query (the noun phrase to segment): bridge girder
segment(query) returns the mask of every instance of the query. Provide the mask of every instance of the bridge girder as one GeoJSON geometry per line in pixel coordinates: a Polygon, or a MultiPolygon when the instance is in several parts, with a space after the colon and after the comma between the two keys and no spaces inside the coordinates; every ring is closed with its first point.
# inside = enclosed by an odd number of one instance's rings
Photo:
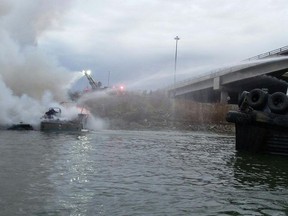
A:
{"type": "MultiPolygon", "coordinates": [[[[244,90],[248,91],[254,88],[267,88],[271,94],[272,93],[277,91],[286,92],[287,88],[287,83],[288,77],[282,75],[288,72],[288,58],[277,58],[264,61],[260,60],[254,62],[247,66],[238,66],[225,69],[216,73],[193,79],[188,82],[179,83],[169,90],[168,92],[175,97],[188,98],[202,102],[201,99],[201,94],[203,102],[210,102],[206,99],[210,97],[211,102],[216,102],[220,101],[220,97],[226,92],[230,99],[230,103],[237,103],[238,95],[244,90]],[[214,98],[218,96],[218,100],[214,98]]],[[[225,102],[227,100],[222,98],[221,102],[225,102]]]]}

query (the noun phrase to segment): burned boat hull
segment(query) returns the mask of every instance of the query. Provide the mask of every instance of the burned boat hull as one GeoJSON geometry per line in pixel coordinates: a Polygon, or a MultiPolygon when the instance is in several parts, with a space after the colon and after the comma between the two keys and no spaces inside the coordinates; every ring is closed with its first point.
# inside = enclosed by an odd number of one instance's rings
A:
{"type": "Polygon", "coordinates": [[[34,130],[33,126],[29,124],[19,123],[20,124],[15,124],[6,129],[9,130],[22,130],[20,131],[25,130],[34,130]]]}
{"type": "Polygon", "coordinates": [[[60,115],[61,113],[61,109],[59,108],[50,108],[48,112],[46,112],[44,116],[44,120],[40,122],[40,130],[46,132],[56,132],[75,131],[82,131],[84,128],[87,122],[88,114],[86,114],[80,113],[75,119],[71,120],[63,120],[60,115]]]}
{"type": "Polygon", "coordinates": [[[40,125],[40,130],[43,131],[48,131],[46,132],[53,131],[80,131],[85,128],[84,127],[82,123],[78,122],[66,121],[55,120],[51,121],[42,121],[40,125]]]}
{"type": "Polygon", "coordinates": [[[229,122],[235,123],[236,134],[236,150],[241,151],[246,151],[256,153],[262,152],[275,154],[288,155],[288,98],[283,92],[278,92],[271,94],[259,89],[255,89],[249,92],[243,92],[238,102],[239,110],[237,111],[229,111],[225,119],[229,122]]]}

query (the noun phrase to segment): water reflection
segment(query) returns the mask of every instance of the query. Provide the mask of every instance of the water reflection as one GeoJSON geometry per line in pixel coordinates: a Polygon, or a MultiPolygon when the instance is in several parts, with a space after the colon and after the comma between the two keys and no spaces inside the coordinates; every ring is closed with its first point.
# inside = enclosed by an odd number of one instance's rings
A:
{"type": "Polygon", "coordinates": [[[286,157],[275,155],[271,155],[257,154],[259,155],[245,153],[241,153],[237,152],[234,161],[234,176],[237,181],[242,185],[246,185],[255,187],[259,186],[260,187],[266,187],[270,189],[275,189],[283,187],[288,189],[288,158],[286,157]]]}
{"type": "Polygon", "coordinates": [[[252,155],[235,153],[234,137],[205,133],[159,132],[102,131],[97,133],[79,134],[62,134],[30,133],[29,135],[13,133],[13,141],[10,133],[3,133],[0,142],[0,176],[2,181],[0,185],[0,204],[7,208],[3,212],[7,215],[176,215],[282,215],[287,211],[288,171],[286,158],[270,155],[252,155]]]}
{"type": "Polygon", "coordinates": [[[91,198],[93,197],[94,193],[92,189],[91,184],[93,184],[93,180],[90,178],[97,172],[94,168],[94,159],[91,154],[91,153],[95,151],[90,138],[85,134],[65,134],[65,142],[61,143],[61,145],[58,145],[58,149],[60,157],[55,161],[54,169],[54,173],[50,177],[50,179],[53,183],[56,191],[54,199],[57,199],[59,209],[66,209],[70,215],[83,215],[87,214],[87,205],[91,202],[91,198]]]}

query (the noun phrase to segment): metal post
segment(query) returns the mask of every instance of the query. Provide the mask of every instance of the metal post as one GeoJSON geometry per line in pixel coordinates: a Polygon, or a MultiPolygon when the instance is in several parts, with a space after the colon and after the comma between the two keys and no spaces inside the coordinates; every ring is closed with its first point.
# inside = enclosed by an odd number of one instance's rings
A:
{"type": "Polygon", "coordinates": [[[177,64],[177,58],[178,44],[178,40],[180,40],[180,39],[177,35],[174,39],[176,40],[176,44],[175,55],[174,70],[174,96],[175,98],[176,89],[175,91],[176,83],[176,78],[177,64]]]}

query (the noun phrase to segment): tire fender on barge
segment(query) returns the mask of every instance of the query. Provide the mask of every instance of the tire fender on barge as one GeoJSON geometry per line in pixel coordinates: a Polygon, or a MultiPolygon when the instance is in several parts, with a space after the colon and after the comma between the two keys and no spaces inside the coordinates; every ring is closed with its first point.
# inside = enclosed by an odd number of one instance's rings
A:
{"type": "Polygon", "coordinates": [[[260,89],[255,89],[249,92],[243,92],[240,97],[238,105],[240,110],[236,111],[229,111],[226,116],[227,121],[235,124],[236,131],[236,150],[241,151],[246,151],[256,153],[262,152],[265,153],[279,154],[288,156],[288,96],[281,92],[269,94],[260,89]]]}

